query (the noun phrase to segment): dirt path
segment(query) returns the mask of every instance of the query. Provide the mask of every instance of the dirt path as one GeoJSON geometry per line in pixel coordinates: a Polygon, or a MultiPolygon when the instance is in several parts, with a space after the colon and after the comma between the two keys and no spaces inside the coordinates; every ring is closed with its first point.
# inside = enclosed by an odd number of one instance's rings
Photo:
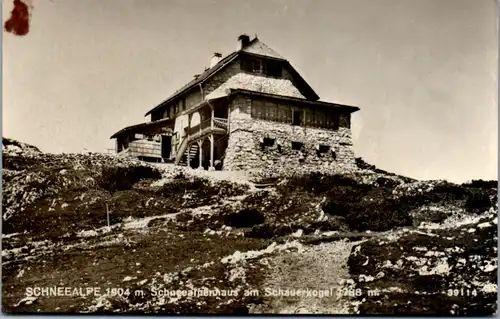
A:
{"type": "Polygon", "coordinates": [[[265,297],[265,304],[254,307],[250,313],[271,313],[292,314],[297,313],[320,314],[349,314],[345,297],[339,296],[337,289],[343,287],[342,283],[350,278],[348,273],[347,262],[352,247],[360,242],[340,241],[310,246],[304,246],[305,250],[301,252],[295,252],[273,256],[266,259],[270,269],[260,290],[271,289],[294,290],[298,289],[325,290],[332,290],[335,295],[322,297],[307,296],[295,297],[297,296],[265,297]]]}

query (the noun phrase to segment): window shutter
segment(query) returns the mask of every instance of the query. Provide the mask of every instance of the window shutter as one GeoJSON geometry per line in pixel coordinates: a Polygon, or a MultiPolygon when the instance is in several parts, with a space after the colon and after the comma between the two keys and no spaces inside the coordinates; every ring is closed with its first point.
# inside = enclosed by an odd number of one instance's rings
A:
{"type": "Polygon", "coordinates": [[[265,101],[265,108],[264,113],[265,111],[264,118],[266,120],[271,120],[272,116],[272,111],[273,103],[269,101],[265,101]]]}
{"type": "Polygon", "coordinates": [[[335,112],[332,117],[333,119],[333,123],[332,127],[334,130],[338,130],[339,128],[339,122],[340,118],[339,114],[335,112]]]}
{"type": "Polygon", "coordinates": [[[292,110],[290,105],[286,105],[286,120],[285,122],[289,124],[293,123],[292,122],[292,110]]]}
{"type": "Polygon", "coordinates": [[[302,119],[302,120],[306,126],[312,126],[313,122],[313,117],[314,113],[313,113],[312,109],[308,108],[305,108],[305,112],[304,113],[305,119],[302,119]]]}
{"type": "Polygon", "coordinates": [[[268,73],[269,68],[268,67],[268,61],[264,60],[263,62],[262,60],[262,73],[267,75],[268,73]]]}
{"type": "Polygon", "coordinates": [[[256,116],[258,119],[262,119],[263,117],[263,105],[262,100],[256,100],[256,116]]]}

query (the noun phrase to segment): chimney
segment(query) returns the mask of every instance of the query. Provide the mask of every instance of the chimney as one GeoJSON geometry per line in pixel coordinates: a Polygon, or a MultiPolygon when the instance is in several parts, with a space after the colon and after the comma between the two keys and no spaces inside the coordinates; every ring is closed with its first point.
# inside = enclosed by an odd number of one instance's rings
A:
{"type": "Polygon", "coordinates": [[[248,35],[244,34],[243,34],[238,37],[239,43],[237,49],[237,50],[241,50],[242,49],[248,45],[250,41],[250,37],[248,35]]]}
{"type": "Polygon", "coordinates": [[[214,67],[221,59],[222,58],[222,54],[217,52],[215,52],[211,59],[210,66],[210,68],[214,67]]]}

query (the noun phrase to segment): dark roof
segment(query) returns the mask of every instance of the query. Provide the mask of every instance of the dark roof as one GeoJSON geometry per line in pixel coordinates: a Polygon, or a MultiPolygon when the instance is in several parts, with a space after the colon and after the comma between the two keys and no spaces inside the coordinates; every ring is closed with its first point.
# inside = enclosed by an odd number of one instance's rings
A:
{"type": "MultiPolygon", "coordinates": [[[[283,61],[297,79],[299,79],[300,84],[304,87],[311,99],[316,100],[320,98],[287,60],[282,58],[278,55],[259,54],[252,52],[245,52],[243,47],[243,49],[232,53],[222,59],[213,67],[206,70],[200,75],[189,82],[164,101],[146,113],[145,116],[160,108],[194,87],[202,83],[213,75],[222,70],[225,65],[231,62],[240,55],[247,55],[273,59],[283,61]]],[[[256,42],[259,42],[258,38],[255,38],[246,46],[249,47],[256,42]]],[[[266,46],[267,49],[271,50],[266,46]]]]}
{"type": "Polygon", "coordinates": [[[340,108],[351,113],[352,113],[357,111],[361,109],[359,107],[341,104],[322,101],[314,101],[306,99],[294,97],[273,94],[265,93],[254,91],[242,89],[231,89],[230,95],[242,94],[247,95],[266,97],[271,99],[284,100],[292,102],[297,102],[297,103],[314,105],[331,107],[340,108]]]}
{"type": "Polygon", "coordinates": [[[130,133],[140,131],[140,129],[143,129],[152,126],[154,126],[162,124],[166,124],[170,122],[172,122],[176,119],[165,118],[167,119],[163,119],[156,121],[154,121],[143,123],[138,124],[126,127],[120,130],[111,136],[110,139],[115,138],[124,133],[130,133]]]}
{"type": "Polygon", "coordinates": [[[220,60],[215,66],[205,71],[200,75],[194,79],[189,82],[164,101],[157,106],[147,112],[145,115],[146,116],[159,108],[170,102],[183,93],[186,93],[190,89],[196,85],[198,85],[221,69],[226,64],[234,60],[237,56],[239,52],[234,52],[220,60]]]}

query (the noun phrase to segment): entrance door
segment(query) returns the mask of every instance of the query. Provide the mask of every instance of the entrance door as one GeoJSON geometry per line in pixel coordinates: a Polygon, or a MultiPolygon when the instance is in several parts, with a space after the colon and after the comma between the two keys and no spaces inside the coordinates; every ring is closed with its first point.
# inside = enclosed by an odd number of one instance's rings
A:
{"type": "Polygon", "coordinates": [[[161,137],[161,157],[165,159],[169,159],[170,158],[171,146],[171,136],[167,136],[163,135],[161,137]]]}

